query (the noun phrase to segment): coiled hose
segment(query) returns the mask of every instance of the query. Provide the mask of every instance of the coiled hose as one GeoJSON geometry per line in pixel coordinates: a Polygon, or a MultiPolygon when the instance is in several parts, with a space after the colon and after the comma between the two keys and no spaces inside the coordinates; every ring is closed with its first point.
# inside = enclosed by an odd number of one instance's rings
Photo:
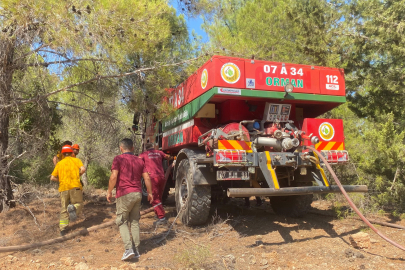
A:
{"type": "Polygon", "coordinates": [[[405,247],[404,247],[390,239],[375,228],[359,210],[352,201],[346,192],[343,187],[330,165],[322,154],[313,147],[311,146],[307,146],[307,148],[315,152],[318,156],[324,163],[334,179],[339,188],[351,207],[362,220],[378,235],[383,239],[398,248],[404,251],[405,251],[405,247]]]}

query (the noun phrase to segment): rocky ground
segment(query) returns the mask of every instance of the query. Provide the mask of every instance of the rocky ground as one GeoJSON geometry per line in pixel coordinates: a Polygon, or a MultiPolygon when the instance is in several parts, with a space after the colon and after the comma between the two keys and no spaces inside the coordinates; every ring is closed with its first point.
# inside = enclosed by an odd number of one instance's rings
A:
{"type": "MultiPolygon", "coordinates": [[[[189,228],[178,222],[164,239],[168,228],[153,228],[154,214],[150,213],[141,218],[141,259],[124,263],[120,261],[123,251],[123,246],[116,225],[60,243],[20,252],[0,253],[0,269],[139,269],[216,269],[220,270],[243,269],[384,269],[405,269],[405,253],[382,240],[361,222],[354,219],[337,219],[326,215],[333,214],[330,203],[321,200],[313,202],[313,211],[302,219],[287,218],[275,215],[271,210],[268,199],[261,207],[243,208],[243,199],[232,199],[227,205],[214,205],[212,221],[204,226],[189,228]],[[355,250],[350,241],[350,236],[363,231],[370,236],[369,248],[355,250]]],[[[0,247],[27,244],[59,237],[58,224],[59,201],[57,190],[51,190],[46,195],[35,192],[19,201],[18,207],[0,215],[0,247]]],[[[86,194],[85,217],[69,227],[71,232],[112,220],[115,216],[115,205],[106,202],[102,191],[94,190],[86,194]]],[[[398,229],[376,226],[386,235],[403,245],[405,244],[405,232],[398,229]]],[[[165,206],[171,223],[174,219],[176,214],[172,195],[165,206]]],[[[385,218],[389,223],[394,221],[385,218]]]]}

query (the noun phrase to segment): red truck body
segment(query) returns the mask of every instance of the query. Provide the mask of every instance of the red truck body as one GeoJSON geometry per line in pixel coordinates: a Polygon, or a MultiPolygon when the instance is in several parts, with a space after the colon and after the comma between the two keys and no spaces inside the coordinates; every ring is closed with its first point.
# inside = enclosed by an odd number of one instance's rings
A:
{"type": "MultiPolygon", "coordinates": [[[[345,102],[345,86],[343,69],[284,63],[219,56],[214,56],[202,66],[184,82],[173,89],[169,89],[170,97],[167,101],[178,109],[175,120],[171,118],[162,122],[162,144],[159,148],[174,154],[184,147],[191,145],[197,145],[198,137],[215,125],[230,123],[252,118],[261,119],[265,108],[264,100],[282,104],[291,104],[290,120],[294,121],[295,125],[304,131],[318,136],[321,142],[315,146],[320,150],[328,150],[333,149],[344,150],[343,125],[341,120],[329,120],[313,119],[345,102]],[[215,115],[208,118],[201,116],[195,117],[197,111],[207,104],[215,104],[215,115]],[[328,123],[327,127],[331,127],[335,135],[332,140],[324,140],[325,136],[321,136],[319,126],[324,122],[328,123]],[[283,99],[284,87],[287,82],[291,82],[294,87],[294,92],[287,97],[283,99]],[[227,68],[232,70],[233,76],[226,74],[227,68]],[[257,107],[253,112],[251,107],[257,107]]],[[[147,135],[150,141],[154,141],[155,136],[158,131],[155,123],[148,126],[147,135]]]]}
{"type": "MultiPolygon", "coordinates": [[[[183,223],[187,225],[200,225],[209,220],[211,200],[223,202],[228,197],[270,197],[270,203],[274,213],[297,217],[303,216],[311,206],[312,194],[340,192],[339,188],[330,184],[324,171],[318,155],[305,146],[312,145],[331,163],[340,164],[350,161],[344,143],[343,122],[339,119],[322,119],[318,117],[345,102],[345,90],[344,73],[342,69],[264,61],[222,56],[213,56],[184,82],[169,91],[169,97],[164,101],[173,105],[177,111],[154,124],[149,117],[146,140],[155,143],[155,147],[177,157],[175,162],[167,164],[166,177],[167,175],[166,194],[171,187],[175,187],[176,208],[183,223]]],[[[343,186],[347,192],[367,192],[367,186],[343,186]]]]}

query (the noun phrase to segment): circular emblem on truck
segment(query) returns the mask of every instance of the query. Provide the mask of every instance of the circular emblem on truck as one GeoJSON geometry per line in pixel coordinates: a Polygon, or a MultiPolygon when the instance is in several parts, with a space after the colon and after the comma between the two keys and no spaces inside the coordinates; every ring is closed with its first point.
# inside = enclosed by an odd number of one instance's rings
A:
{"type": "Polygon", "coordinates": [[[240,71],[238,67],[238,66],[233,63],[227,63],[223,65],[221,69],[221,76],[226,83],[232,84],[237,83],[240,78],[240,71]]]}
{"type": "Polygon", "coordinates": [[[321,138],[326,141],[330,141],[334,136],[335,130],[334,132],[334,128],[330,123],[326,122],[323,122],[319,127],[319,133],[321,138]]]}
{"type": "Polygon", "coordinates": [[[204,90],[206,88],[208,81],[208,73],[206,69],[204,69],[201,76],[201,86],[204,90]]]}

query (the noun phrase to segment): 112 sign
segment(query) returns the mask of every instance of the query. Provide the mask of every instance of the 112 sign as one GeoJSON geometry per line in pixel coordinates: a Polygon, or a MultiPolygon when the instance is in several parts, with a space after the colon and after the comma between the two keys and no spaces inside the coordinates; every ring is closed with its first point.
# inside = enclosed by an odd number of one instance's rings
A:
{"type": "Polygon", "coordinates": [[[338,76],[334,75],[326,75],[327,81],[327,83],[338,84],[338,76]]]}
{"type": "Polygon", "coordinates": [[[334,75],[326,75],[326,81],[327,79],[326,88],[328,90],[339,90],[338,76],[334,75]]]}

